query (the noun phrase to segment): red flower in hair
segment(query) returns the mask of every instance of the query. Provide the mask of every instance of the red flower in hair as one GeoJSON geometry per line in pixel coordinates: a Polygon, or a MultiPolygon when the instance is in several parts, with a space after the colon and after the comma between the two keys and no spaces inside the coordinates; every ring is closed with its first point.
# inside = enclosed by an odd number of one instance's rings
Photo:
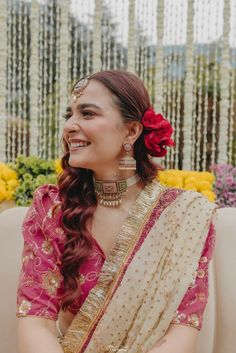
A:
{"type": "Polygon", "coordinates": [[[165,147],[168,146],[175,146],[174,142],[171,138],[171,134],[173,133],[173,129],[170,123],[160,114],[155,113],[151,106],[145,113],[142,119],[142,123],[145,129],[144,132],[144,142],[149,154],[155,157],[162,157],[166,155],[167,151],[165,147]]]}

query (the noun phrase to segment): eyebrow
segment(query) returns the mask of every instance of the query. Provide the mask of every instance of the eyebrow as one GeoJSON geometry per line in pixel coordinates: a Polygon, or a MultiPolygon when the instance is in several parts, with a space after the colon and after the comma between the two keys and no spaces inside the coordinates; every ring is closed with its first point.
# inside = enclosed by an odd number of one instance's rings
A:
{"type": "MultiPolygon", "coordinates": [[[[97,104],[89,103],[81,103],[83,104],[78,104],[76,107],[76,109],[80,109],[80,110],[91,107],[96,109],[100,111],[102,111],[102,108],[96,105],[97,104]]],[[[71,111],[72,109],[71,105],[70,107],[69,105],[67,108],[67,111],[71,111]]]]}

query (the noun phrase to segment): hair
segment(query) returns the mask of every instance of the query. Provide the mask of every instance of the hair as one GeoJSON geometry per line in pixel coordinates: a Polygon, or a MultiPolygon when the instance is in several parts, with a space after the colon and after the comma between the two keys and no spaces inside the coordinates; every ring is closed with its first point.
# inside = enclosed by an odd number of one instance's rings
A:
{"type": "MultiPolygon", "coordinates": [[[[62,257],[62,266],[61,271],[64,278],[65,291],[62,301],[62,309],[66,310],[80,293],[79,272],[82,262],[87,259],[91,252],[93,245],[93,238],[88,228],[91,223],[93,214],[97,205],[97,200],[94,188],[92,171],[87,169],[71,167],[68,162],[69,158],[69,147],[63,138],[63,143],[65,151],[62,161],[63,172],[59,177],[58,181],[59,187],[59,195],[61,199],[62,216],[61,223],[66,233],[66,240],[62,257]]],[[[148,92],[143,83],[138,77],[131,73],[123,71],[114,70],[97,72],[86,78],[89,80],[96,80],[103,84],[115,96],[115,102],[123,117],[125,122],[129,122],[135,120],[141,122],[142,117],[151,104],[148,92]]],[[[144,135],[143,131],[134,144],[134,157],[137,163],[137,173],[145,185],[152,181],[156,177],[157,171],[160,167],[152,162],[145,146],[144,141],[144,135]]]]}

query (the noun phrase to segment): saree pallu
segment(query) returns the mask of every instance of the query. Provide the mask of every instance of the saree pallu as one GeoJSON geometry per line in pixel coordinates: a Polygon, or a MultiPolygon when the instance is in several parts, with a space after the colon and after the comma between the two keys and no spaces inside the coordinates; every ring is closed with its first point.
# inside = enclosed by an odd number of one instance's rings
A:
{"type": "Polygon", "coordinates": [[[116,245],[103,265],[97,284],[90,292],[68,330],[62,343],[64,353],[90,353],[123,352],[135,353],[148,352],[166,332],[181,301],[189,286],[195,280],[198,264],[211,222],[214,222],[217,206],[197,192],[167,188],[154,181],[143,189],[130,212],[117,237],[116,245]]]}

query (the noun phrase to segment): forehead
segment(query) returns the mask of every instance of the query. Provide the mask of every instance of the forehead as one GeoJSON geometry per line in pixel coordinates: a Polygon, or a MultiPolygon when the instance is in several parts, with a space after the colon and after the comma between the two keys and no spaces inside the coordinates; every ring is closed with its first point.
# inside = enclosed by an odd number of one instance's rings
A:
{"type": "Polygon", "coordinates": [[[89,102],[97,105],[105,109],[117,107],[115,104],[115,97],[108,89],[108,88],[98,81],[94,79],[90,80],[87,86],[82,90],[82,94],[75,101],[71,100],[71,104],[73,105],[84,104],[89,102]]]}

